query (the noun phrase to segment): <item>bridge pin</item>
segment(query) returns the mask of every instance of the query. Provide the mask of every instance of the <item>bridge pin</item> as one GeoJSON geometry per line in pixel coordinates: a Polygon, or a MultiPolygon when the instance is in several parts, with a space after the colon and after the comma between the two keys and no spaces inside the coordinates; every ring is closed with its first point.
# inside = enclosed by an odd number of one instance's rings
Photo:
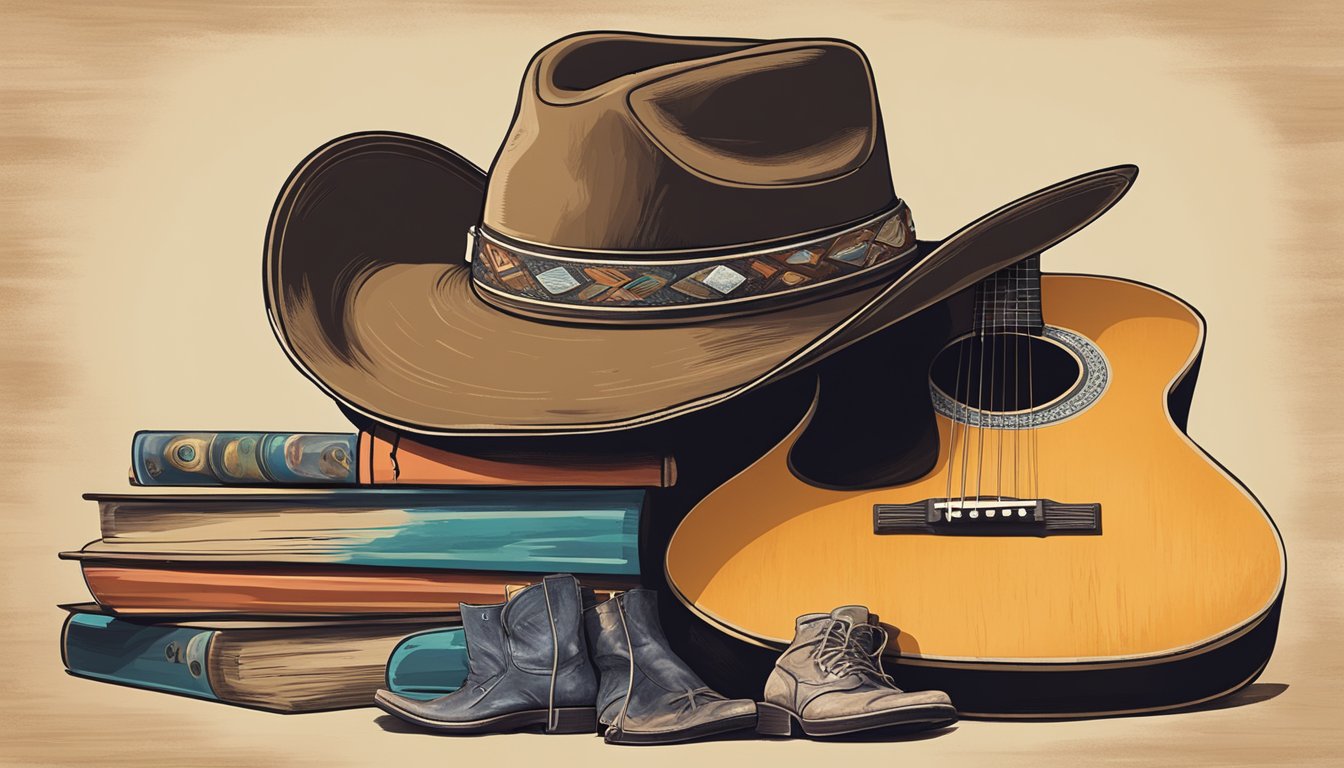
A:
{"type": "Polygon", "coordinates": [[[1017,513],[1019,517],[1026,517],[1027,513],[1026,508],[1018,508],[1017,513]]]}
{"type": "Polygon", "coordinates": [[[990,509],[986,511],[986,516],[990,518],[992,518],[996,516],[996,510],[992,509],[990,509]]]}
{"type": "Polygon", "coordinates": [[[978,510],[977,510],[972,509],[969,513],[969,517],[973,519],[978,518],[979,514],[978,510]]]}

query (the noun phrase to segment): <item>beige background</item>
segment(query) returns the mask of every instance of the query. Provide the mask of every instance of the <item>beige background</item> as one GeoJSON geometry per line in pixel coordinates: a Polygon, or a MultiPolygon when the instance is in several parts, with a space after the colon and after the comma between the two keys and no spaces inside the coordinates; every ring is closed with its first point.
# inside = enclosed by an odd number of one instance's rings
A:
{"type": "Polygon", "coordinates": [[[134,3],[0,3],[0,446],[5,485],[0,500],[7,540],[0,572],[0,759],[11,764],[457,764],[533,756],[557,763],[636,758],[651,765],[878,760],[907,764],[1114,765],[1338,764],[1344,678],[1340,473],[1341,298],[1344,185],[1344,5],[1333,3],[1134,2],[985,4],[816,2],[807,4],[621,1],[533,7],[520,0],[458,4],[310,4],[207,9],[168,1],[134,3]],[[603,746],[597,738],[528,735],[451,740],[382,730],[372,710],[284,717],[70,679],[59,668],[57,603],[85,597],[77,569],[54,555],[97,536],[96,511],[77,494],[124,486],[129,435],[137,428],[341,429],[339,412],[287,363],[264,320],[258,264],[265,220],[282,180],[307,151],[346,131],[387,128],[427,135],[486,165],[503,134],[529,54],[563,33],[602,28],[756,37],[835,36],[855,40],[872,58],[886,115],[898,192],[912,204],[924,236],[938,236],[1019,194],[1098,166],[1133,161],[1144,169],[1132,194],[1097,224],[1046,255],[1046,270],[1107,272],[1155,283],[1196,304],[1210,321],[1208,345],[1191,421],[1191,433],[1259,495],[1282,528],[1291,566],[1278,651],[1258,686],[1230,707],[1159,717],[1037,724],[967,722],[939,737],[884,744],[733,741],[629,752],[603,746]]]}

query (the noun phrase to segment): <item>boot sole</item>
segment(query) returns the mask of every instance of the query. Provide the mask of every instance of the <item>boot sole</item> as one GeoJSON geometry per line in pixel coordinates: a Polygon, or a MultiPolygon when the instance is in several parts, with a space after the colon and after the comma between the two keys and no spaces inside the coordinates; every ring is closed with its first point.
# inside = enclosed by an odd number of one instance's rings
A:
{"type": "Polygon", "coordinates": [[[881,729],[890,729],[894,732],[911,732],[941,728],[954,724],[958,718],[955,708],[948,705],[919,705],[848,717],[822,720],[810,720],[802,718],[784,708],[762,702],[758,704],[758,734],[772,736],[792,736],[796,725],[806,735],[814,737],[837,736],[881,729]]]}
{"type": "Polygon", "coordinates": [[[733,731],[752,728],[758,724],[757,714],[734,717],[717,721],[704,723],[682,730],[656,733],[621,731],[619,736],[614,738],[610,735],[612,726],[607,726],[604,730],[604,741],[609,744],[624,745],[652,745],[676,743],[701,739],[733,731]]]}
{"type": "Polygon", "coordinates": [[[596,728],[597,715],[595,707],[559,708],[554,709],[554,725],[552,725],[550,714],[546,709],[520,711],[472,721],[437,721],[410,712],[379,695],[375,695],[374,702],[380,709],[407,722],[435,732],[464,735],[512,731],[541,725],[547,733],[559,734],[578,733],[593,733],[596,728]]]}

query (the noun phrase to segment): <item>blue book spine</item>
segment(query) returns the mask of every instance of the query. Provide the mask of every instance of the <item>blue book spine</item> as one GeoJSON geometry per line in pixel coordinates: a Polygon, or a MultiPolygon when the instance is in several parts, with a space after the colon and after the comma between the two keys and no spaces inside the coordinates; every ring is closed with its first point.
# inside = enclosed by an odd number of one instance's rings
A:
{"type": "Polygon", "coordinates": [[[387,689],[393,692],[417,699],[431,699],[458,690],[467,676],[467,654],[465,634],[461,628],[447,628],[426,631],[408,636],[397,645],[390,656],[387,668],[387,689]]]}
{"type": "Polygon", "coordinates": [[[639,575],[639,528],[646,491],[635,489],[587,489],[467,490],[453,489],[430,491],[350,491],[321,495],[255,497],[232,500],[209,497],[148,500],[134,497],[96,497],[103,508],[103,539],[84,548],[86,553],[161,555],[189,558],[468,570],[511,571],[530,573],[571,572],[598,575],[639,575]],[[152,524],[158,516],[175,524],[170,527],[152,524]]]}
{"type": "Polygon", "coordinates": [[[353,434],[318,433],[198,432],[140,431],[134,437],[132,443],[132,480],[137,485],[186,486],[259,485],[354,485],[357,481],[358,436],[353,434]]]}
{"type": "Polygon", "coordinates": [[[216,630],[135,624],[98,614],[71,614],[64,627],[62,651],[66,668],[72,673],[80,676],[142,688],[175,693],[211,700],[219,700],[210,683],[207,652],[216,630]]]}
{"type": "Polygon", "coordinates": [[[636,575],[640,573],[638,550],[639,520],[645,492],[634,490],[572,491],[547,490],[514,495],[516,502],[509,510],[471,498],[488,492],[460,492],[467,498],[450,505],[407,510],[407,520],[399,525],[382,528],[371,534],[366,530],[352,533],[331,531],[322,532],[311,548],[333,553],[331,561],[351,565],[547,573],[566,572],[612,575],[636,575]]]}

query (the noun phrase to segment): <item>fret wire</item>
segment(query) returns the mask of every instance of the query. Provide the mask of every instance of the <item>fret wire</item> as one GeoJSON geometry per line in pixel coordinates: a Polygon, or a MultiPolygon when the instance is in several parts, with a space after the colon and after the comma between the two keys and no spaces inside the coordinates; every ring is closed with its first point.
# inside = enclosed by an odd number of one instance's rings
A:
{"type": "Polygon", "coordinates": [[[1038,328],[1044,326],[1041,317],[1039,255],[1032,255],[1003,269],[982,281],[977,287],[976,302],[977,309],[975,325],[979,328],[996,328],[1017,327],[1038,328]]]}

